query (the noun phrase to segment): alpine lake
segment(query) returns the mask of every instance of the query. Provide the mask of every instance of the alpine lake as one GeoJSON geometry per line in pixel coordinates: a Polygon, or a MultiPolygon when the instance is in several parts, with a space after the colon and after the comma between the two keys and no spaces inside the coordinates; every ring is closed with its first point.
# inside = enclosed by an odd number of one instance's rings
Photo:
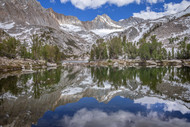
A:
{"type": "Polygon", "coordinates": [[[24,127],[190,127],[190,67],[173,67],[171,66],[165,67],[106,67],[70,65],[62,67],[34,70],[34,72],[21,72],[0,73],[0,126],[5,127],[9,126],[24,127]]]}

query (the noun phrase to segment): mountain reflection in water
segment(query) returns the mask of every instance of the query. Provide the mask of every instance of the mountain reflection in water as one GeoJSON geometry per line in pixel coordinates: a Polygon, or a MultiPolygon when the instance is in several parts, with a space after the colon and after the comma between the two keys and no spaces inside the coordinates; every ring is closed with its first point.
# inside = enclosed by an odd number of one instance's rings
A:
{"type": "Polygon", "coordinates": [[[149,68],[145,67],[137,68],[132,67],[124,68],[100,67],[67,66],[62,68],[51,70],[38,71],[32,74],[23,74],[19,73],[11,74],[0,74],[0,111],[0,125],[15,126],[42,126],[57,126],[88,127],[99,126],[109,127],[138,126],[183,126],[188,127],[190,120],[190,68],[161,67],[157,68],[149,68]]]}

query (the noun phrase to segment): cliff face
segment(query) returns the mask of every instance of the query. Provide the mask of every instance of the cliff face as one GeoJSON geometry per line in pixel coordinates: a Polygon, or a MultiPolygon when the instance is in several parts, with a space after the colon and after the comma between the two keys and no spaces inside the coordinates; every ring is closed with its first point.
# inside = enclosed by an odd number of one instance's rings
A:
{"type": "Polygon", "coordinates": [[[60,24],[67,24],[78,25],[82,26],[82,22],[76,17],[72,16],[65,16],[65,15],[54,12],[52,8],[51,8],[47,9],[47,10],[52,17],[60,24]]]}
{"type": "Polygon", "coordinates": [[[46,26],[50,26],[56,28],[58,28],[58,23],[55,19],[50,16],[49,12],[40,5],[40,3],[35,0],[3,0],[1,1],[0,12],[1,15],[0,20],[2,22],[6,22],[13,21],[19,24],[26,24],[35,25],[46,26]]]}
{"type": "Polygon", "coordinates": [[[89,30],[98,29],[120,29],[123,27],[118,25],[117,26],[116,22],[111,19],[108,15],[104,14],[102,15],[98,15],[95,19],[91,21],[83,22],[85,28],[89,30]]]}

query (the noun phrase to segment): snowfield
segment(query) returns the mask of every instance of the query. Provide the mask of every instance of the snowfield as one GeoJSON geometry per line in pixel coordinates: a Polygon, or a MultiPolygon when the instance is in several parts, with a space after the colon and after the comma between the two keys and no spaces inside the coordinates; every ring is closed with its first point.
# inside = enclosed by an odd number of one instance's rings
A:
{"type": "Polygon", "coordinates": [[[123,29],[94,29],[96,30],[91,30],[92,32],[100,36],[101,37],[102,37],[114,32],[120,32],[125,30],[123,29]]]}
{"type": "Polygon", "coordinates": [[[85,30],[80,27],[75,25],[67,24],[60,24],[60,29],[70,32],[78,32],[83,30],[85,30]]]}
{"type": "Polygon", "coordinates": [[[15,22],[9,23],[4,22],[6,23],[1,23],[0,21],[0,28],[2,29],[6,29],[6,30],[10,29],[14,27],[15,22]]]}

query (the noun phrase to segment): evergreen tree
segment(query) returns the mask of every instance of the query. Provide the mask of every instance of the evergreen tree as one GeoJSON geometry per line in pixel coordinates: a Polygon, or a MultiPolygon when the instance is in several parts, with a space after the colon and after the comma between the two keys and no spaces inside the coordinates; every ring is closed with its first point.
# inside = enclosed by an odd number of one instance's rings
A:
{"type": "Polygon", "coordinates": [[[144,43],[143,45],[142,43],[139,49],[139,54],[141,59],[144,60],[149,60],[150,58],[150,52],[149,43],[144,43]]]}
{"type": "Polygon", "coordinates": [[[171,52],[169,50],[168,56],[168,60],[171,60],[171,52]]]}
{"type": "Polygon", "coordinates": [[[174,46],[172,49],[172,58],[173,60],[175,56],[174,51],[174,46]]]}
{"type": "Polygon", "coordinates": [[[0,54],[1,56],[5,56],[9,58],[15,58],[17,54],[17,48],[20,44],[20,41],[17,40],[13,37],[11,37],[9,38],[5,40],[4,39],[2,43],[0,43],[0,54]]]}
{"type": "Polygon", "coordinates": [[[189,46],[190,45],[186,43],[186,42],[188,38],[186,37],[182,40],[184,41],[180,41],[178,45],[179,45],[179,50],[181,51],[177,53],[177,58],[180,59],[189,59],[190,58],[189,51],[190,53],[189,48],[190,50],[189,46]]]}
{"type": "Polygon", "coordinates": [[[109,58],[115,58],[113,59],[118,58],[118,56],[122,54],[122,45],[121,38],[117,37],[115,37],[112,39],[111,40],[109,43],[109,58]]]}
{"type": "Polygon", "coordinates": [[[129,59],[135,59],[137,57],[138,53],[138,51],[136,47],[135,42],[134,44],[131,42],[127,42],[126,47],[126,51],[129,59]]]}

